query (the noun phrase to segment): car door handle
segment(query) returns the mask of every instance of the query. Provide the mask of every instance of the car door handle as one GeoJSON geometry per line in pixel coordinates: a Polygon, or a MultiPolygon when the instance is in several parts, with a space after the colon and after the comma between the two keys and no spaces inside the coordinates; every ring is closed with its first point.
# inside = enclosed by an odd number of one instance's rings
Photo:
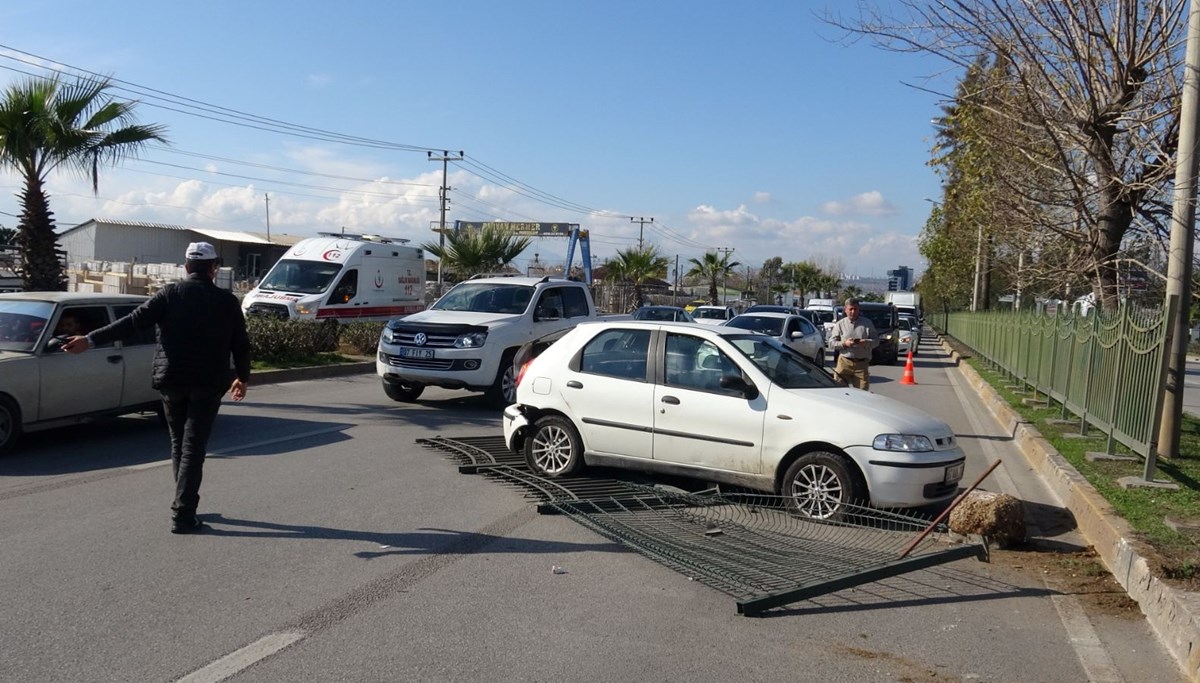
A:
{"type": "Polygon", "coordinates": [[[116,364],[122,361],[122,355],[111,355],[106,357],[106,359],[109,363],[116,364]]]}
{"type": "Polygon", "coordinates": [[[583,389],[583,384],[576,380],[569,380],[566,384],[567,388],[579,389],[583,389]]]}
{"type": "Polygon", "coordinates": [[[666,395],[661,398],[661,402],[668,404],[675,405],[680,405],[680,401],[677,397],[666,395]]]}

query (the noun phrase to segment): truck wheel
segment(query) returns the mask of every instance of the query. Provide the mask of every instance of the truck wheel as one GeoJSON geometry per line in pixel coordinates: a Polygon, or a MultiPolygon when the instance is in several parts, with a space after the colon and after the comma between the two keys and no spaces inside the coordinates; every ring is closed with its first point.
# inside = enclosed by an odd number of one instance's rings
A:
{"type": "Polygon", "coordinates": [[[395,401],[402,402],[413,402],[419,397],[425,388],[423,384],[409,383],[399,383],[383,380],[382,384],[384,392],[388,397],[395,401]]]}
{"type": "Polygon", "coordinates": [[[581,439],[570,420],[561,416],[554,415],[541,418],[535,423],[532,431],[525,440],[525,457],[527,465],[536,474],[554,478],[569,475],[579,470],[583,464],[581,439]]]}
{"type": "Polygon", "coordinates": [[[503,408],[516,402],[516,370],[514,366],[515,350],[508,350],[503,354],[496,378],[493,384],[486,393],[487,401],[497,407],[503,408]]]}
{"type": "Polygon", "coordinates": [[[22,432],[20,412],[15,403],[5,397],[0,396],[0,455],[10,451],[22,432]]]}

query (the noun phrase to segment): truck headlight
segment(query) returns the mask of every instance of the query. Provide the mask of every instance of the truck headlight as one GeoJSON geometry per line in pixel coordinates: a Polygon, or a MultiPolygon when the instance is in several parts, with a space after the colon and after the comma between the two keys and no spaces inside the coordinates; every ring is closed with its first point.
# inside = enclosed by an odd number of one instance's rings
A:
{"type": "Polygon", "coordinates": [[[316,313],[316,304],[309,304],[295,303],[295,310],[298,315],[308,315],[316,313]]]}
{"type": "Polygon", "coordinates": [[[881,336],[881,340],[884,341],[889,341],[892,339],[892,335],[888,334],[885,334],[881,336]]]}
{"type": "Polygon", "coordinates": [[[394,343],[394,332],[390,327],[385,325],[382,332],[382,339],[383,343],[390,344],[394,343]]]}
{"type": "Polygon", "coordinates": [[[920,435],[892,434],[882,434],[875,437],[872,445],[874,449],[884,451],[917,452],[926,452],[934,450],[932,443],[927,437],[920,435]]]}
{"type": "Polygon", "coordinates": [[[461,335],[456,339],[454,344],[455,348],[475,348],[482,347],[486,341],[487,335],[485,332],[474,332],[461,335]]]}

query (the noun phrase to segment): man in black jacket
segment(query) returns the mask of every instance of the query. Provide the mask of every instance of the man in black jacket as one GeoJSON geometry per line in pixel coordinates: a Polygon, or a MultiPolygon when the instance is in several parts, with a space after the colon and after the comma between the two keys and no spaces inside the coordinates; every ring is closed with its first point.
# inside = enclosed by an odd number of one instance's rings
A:
{"type": "Polygon", "coordinates": [[[172,462],[175,479],[175,496],[172,506],[172,533],[194,533],[204,527],[196,515],[207,444],[223,394],[228,390],[235,401],[243,400],[250,371],[249,342],[244,318],[234,294],[216,287],[213,281],[219,262],[215,248],[205,241],[188,245],[185,264],[187,279],[166,286],[128,315],[85,336],[72,336],[62,348],[71,353],[80,353],[94,346],[130,337],[138,330],[157,325],[158,344],[153,361],[152,386],[160,392],[170,433],[172,462]],[[235,376],[230,384],[230,359],[232,355],[235,376]]]}

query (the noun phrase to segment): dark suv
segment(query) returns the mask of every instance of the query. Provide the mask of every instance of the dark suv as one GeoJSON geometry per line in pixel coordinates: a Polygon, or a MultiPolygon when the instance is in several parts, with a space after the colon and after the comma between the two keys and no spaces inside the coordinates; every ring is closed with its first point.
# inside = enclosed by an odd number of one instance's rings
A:
{"type": "Polygon", "coordinates": [[[875,328],[878,342],[873,350],[872,363],[886,363],[895,364],[898,359],[898,352],[897,341],[899,322],[898,312],[894,305],[889,303],[869,302],[860,302],[860,315],[870,318],[875,328]]]}

